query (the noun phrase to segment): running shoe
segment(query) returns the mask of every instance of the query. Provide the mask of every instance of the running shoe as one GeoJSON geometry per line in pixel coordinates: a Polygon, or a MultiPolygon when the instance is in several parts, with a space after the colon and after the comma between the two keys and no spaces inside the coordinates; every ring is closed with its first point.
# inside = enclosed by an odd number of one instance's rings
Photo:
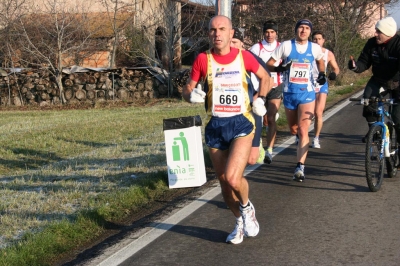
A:
{"type": "Polygon", "coordinates": [[[304,165],[299,165],[301,166],[296,167],[293,177],[293,180],[300,181],[298,182],[303,182],[305,178],[304,171],[304,165]]]}
{"type": "Polygon", "coordinates": [[[242,215],[243,219],[244,227],[244,235],[247,237],[255,237],[259,232],[259,224],[255,216],[255,209],[252,203],[249,200],[249,204],[245,207],[240,206],[240,211],[242,215]]]}
{"type": "Polygon", "coordinates": [[[272,154],[267,151],[265,153],[264,163],[271,164],[272,162],[272,154]]]}
{"type": "Polygon", "coordinates": [[[239,244],[243,241],[244,233],[244,226],[243,221],[242,219],[238,219],[237,218],[235,227],[231,234],[229,234],[226,240],[227,243],[235,244],[239,244]]]}
{"type": "Polygon", "coordinates": [[[260,139],[259,153],[259,157],[257,161],[255,162],[258,164],[262,164],[264,160],[265,154],[266,153],[265,150],[262,145],[262,141],[260,139]]]}
{"type": "Polygon", "coordinates": [[[320,145],[319,138],[314,138],[312,143],[312,147],[315,148],[319,149],[322,147],[320,145]]]}

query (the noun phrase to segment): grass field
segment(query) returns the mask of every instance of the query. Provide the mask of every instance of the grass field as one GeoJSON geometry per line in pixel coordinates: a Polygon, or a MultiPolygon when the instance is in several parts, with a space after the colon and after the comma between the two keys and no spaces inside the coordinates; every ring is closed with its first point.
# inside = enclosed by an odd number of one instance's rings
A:
{"type": "Polygon", "coordinates": [[[157,105],[144,107],[109,108],[83,110],[45,111],[3,111],[0,120],[0,233],[0,265],[44,265],[51,262],[61,252],[101,233],[103,223],[120,219],[167,190],[166,163],[162,120],[168,118],[204,114],[203,105],[193,105],[176,100],[165,100],[157,103],[157,105]],[[51,244],[57,246],[60,241],[60,248],[53,251],[47,245],[51,244]],[[44,255],[40,253],[40,249],[47,251],[44,255]]]}
{"type": "MultiPolygon", "coordinates": [[[[200,114],[204,120],[205,116],[203,104],[195,105],[172,99],[155,102],[152,106],[138,107],[96,108],[81,110],[49,110],[3,111],[0,120],[0,265],[53,265],[59,256],[103,233],[105,223],[120,220],[161,195],[168,192],[165,149],[162,122],[164,118],[188,116],[200,114]]],[[[350,85],[331,89],[328,101],[336,101],[354,90],[350,85]]],[[[280,108],[279,128],[287,128],[283,107],[280,108]]]]}

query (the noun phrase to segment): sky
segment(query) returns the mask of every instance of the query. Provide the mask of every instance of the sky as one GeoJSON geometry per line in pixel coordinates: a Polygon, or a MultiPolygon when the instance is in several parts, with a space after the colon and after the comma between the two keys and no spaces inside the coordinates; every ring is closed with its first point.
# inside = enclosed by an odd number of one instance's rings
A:
{"type": "Polygon", "coordinates": [[[386,7],[388,10],[388,15],[393,17],[395,20],[397,24],[398,28],[400,28],[400,0],[397,4],[391,7],[387,6],[386,7]]]}
{"type": "MultiPolygon", "coordinates": [[[[388,15],[393,17],[395,20],[397,24],[398,28],[400,28],[400,0],[399,2],[392,6],[386,6],[386,7],[388,11],[388,15]]],[[[203,3],[208,2],[211,0],[191,0],[192,2],[203,3]]],[[[214,0],[213,0],[214,2],[216,1],[214,0]]]]}

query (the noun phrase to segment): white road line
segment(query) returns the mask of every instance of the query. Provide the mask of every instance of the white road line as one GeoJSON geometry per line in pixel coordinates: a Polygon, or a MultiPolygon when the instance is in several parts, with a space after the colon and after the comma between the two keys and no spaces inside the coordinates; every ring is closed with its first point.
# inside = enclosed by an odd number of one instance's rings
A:
{"type": "Polygon", "coordinates": [[[139,237],[127,244],[120,248],[118,251],[99,263],[90,265],[109,266],[118,265],[136,253],[177,224],[192,213],[211,200],[220,194],[220,189],[219,185],[208,190],[205,194],[201,196],[196,200],[187,205],[168,218],[163,221],[159,223],[153,223],[147,226],[147,230],[145,229],[138,233],[139,237]]]}

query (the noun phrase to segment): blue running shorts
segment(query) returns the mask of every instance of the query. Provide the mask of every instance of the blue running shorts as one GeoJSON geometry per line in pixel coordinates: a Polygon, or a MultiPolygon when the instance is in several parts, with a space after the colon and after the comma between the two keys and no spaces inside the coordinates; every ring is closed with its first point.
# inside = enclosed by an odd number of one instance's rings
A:
{"type": "Polygon", "coordinates": [[[283,103],[285,107],[291,110],[296,110],[300,104],[304,104],[309,103],[315,101],[316,96],[314,91],[308,92],[307,90],[306,92],[296,93],[292,93],[284,92],[283,97],[283,103]]]}
{"type": "Polygon", "coordinates": [[[246,136],[254,132],[254,119],[250,120],[242,114],[231,117],[212,117],[208,123],[205,128],[205,142],[208,147],[217,149],[221,150],[225,150],[229,149],[230,145],[234,139],[246,136]]]}
{"type": "Polygon", "coordinates": [[[319,92],[316,93],[323,93],[328,94],[328,83],[327,81],[324,85],[323,84],[321,88],[320,86],[319,92]]]}

